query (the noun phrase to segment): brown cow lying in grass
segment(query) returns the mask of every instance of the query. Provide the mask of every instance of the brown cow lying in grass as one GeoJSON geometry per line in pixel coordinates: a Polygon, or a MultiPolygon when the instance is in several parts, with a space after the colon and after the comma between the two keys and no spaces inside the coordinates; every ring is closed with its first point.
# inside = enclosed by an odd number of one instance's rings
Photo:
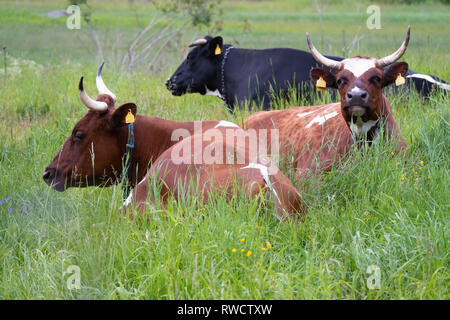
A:
{"type": "Polygon", "coordinates": [[[315,81],[319,89],[325,90],[325,87],[338,89],[341,101],[337,103],[305,107],[297,107],[284,110],[258,112],[249,116],[244,122],[245,128],[261,129],[270,129],[275,128],[279,131],[281,156],[292,156],[293,164],[297,171],[296,175],[299,180],[303,180],[309,171],[315,172],[319,169],[325,170],[330,169],[333,163],[347,153],[355,141],[365,141],[372,143],[383,127],[385,134],[389,137],[394,137],[394,141],[400,149],[405,149],[406,145],[404,140],[401,136],[392,114],[390,103],[382,93],[382,88],[388,86],[394,82],[400,85],[408,70],[408,64],[404,62],[393,63],[400,58],[406,50],[410,35],[409,26],[406,38],[400,48],[394,53],[381,59],[357,56],[339,61],[335,61],[325,57],[315,48],[307,34],[308,45],[315,59],[322,64],[337,71],[336,76],[324,69],[318,68],[311,69],[311,78],[315,81]],[[385,72],[382,67],[392,64],[385,72]]]}
{"type": "Polygon", "coordinates": [[[304,208],[299,194],[286,176],[266,157],[253,156],[251,149],[252,142],[248,133],[236,126],[236,128],[219,127],[195,135],[189,136],[167,150],[154,162],[146,177],[135,188],[127,201],[126,205],[137,205],[142,213],[147,206],[151,206],[155,199],[149,189],[152,178],[162,182],[160,191],[158,193],[164,205],[171,195],[176,199],[185,193],[194,191],[201,202],[206,202],[212,194],[222,193],[229,199],[233,196],[242,192],[251,199],[263,193],[273,198],[275,210],[279,218],[283,219],[296,213],[304,214],[304,208]]]}
{"type": "MultiPolygon", "coordinates": [[[[128,133],[125,119],[130,110],[135,118],[134,128],[135,144],[130,171],[131,186],[135,186],[145,175],[150,164],[167,149],[179,141],[172,139],[172,132],[177,129],[183,129],[193,135],[195,128],[195,122],[180,122],[136,114],[137,109],[135,103],[127,103],[115,109],[116,96],[106,87],[101,76],[103,62],[97,72],[97,86],[99,94],[96,100],[91,99],[83,89],[83,76],[80,80],[79,87],[80,99],[89,110],[85,116],[79,120],[53,160],[45,170],[43,176],[44,181],[58,191],[63,191],[69,187],[85,187],[93,185],[102,186],[110,186],[121,181],[121,174],[124,161],[123,157],[126,148],[128,133]]],[[[220,121],[201,121],[202,129],[206,130],[218,125],[220,121]]]]}
{"type": "MultiPolygon", "coordinates": [[[[244,135],[244,131],[234,124],[224,121],[178,122],[138,114],[135,103],[128,103],[115,108],[116,97],[105,85],[101,77],[102,63],[97,74],[97,87],[100,93],[96,100],[91,99],[84,90],[82,77],[79,84],[80,98],[89,111],[76,125],[51,163],[45,170],[43,176],[44,181],[58,191],[63,191],[69,187],[108,186],[120,182],[124,166],[124,156],[129,136],[126,119],[130,116],[135,120],[133,124],[134,138],[133,155],[130,168],[130,185],[134,186],[143,179],[150,165],[163,167],[165,175],[156,177],[163,182],[162,198],[166,199],[170,193],[175,195],[180,191],[179,186],[189,186],[192,178],[188,173],[195,175],[201,189],[203,202],[208,199],[207,194],[215,188],[225,189],[231,191],[229,183],[234,181],[244,186],[244,193],[250,197],[260,194],[260,189],[273,191],[275,200],[275,208],[280,215],[297,212],[303,213],[303,206],[299,195],[286,177],[275,166],[267,167],[245,154],[246,143],[229,144],[215,140],[212,144],[202,140],[200,147],[188,136],[203,137],[203,133],[212,130],[225,134],[227,128],[232,130],[231,134],[244,135]],[[193,142],[192,154],[184,152],[183,156],[195,159],[195,154],[209,149],[230,151],[244,160],[238,164],[217,161],[197,163],[193,166],[182,164],[175,164],[169,157],[176,146],[182,147],[193,142]],[[183,141],[179,142],[179,137],[175,133],[182,130],[183,141]]],[[[129,198],[127,204],[133,199],[142,211],[147,198],[148,175],[138,186],[129,198]]]]}

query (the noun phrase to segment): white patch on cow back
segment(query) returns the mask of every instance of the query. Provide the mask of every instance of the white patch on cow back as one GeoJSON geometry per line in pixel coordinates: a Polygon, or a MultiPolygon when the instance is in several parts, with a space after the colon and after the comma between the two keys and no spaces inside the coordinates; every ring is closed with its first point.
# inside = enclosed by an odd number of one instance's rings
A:
{"type": "Polygon", "coordinates": [[[311,127],[313,124],[318,123],[319,125],[323,125],[326,121],[338,115],[339,113],[335,111],[332,112],[328,114],[322,115],[317,116],[310,121],[306,127],[307,128],[311,127]]]}
{"type": "Polygon", "coordinates": [[[311,111],[302,113],[298,113],[297,116],[301,118],[304,117],[305,117],[313,113],[317,112],[317,110],[315,110],[311,111]]]}
{"type": "Polygon", "coordinates": [[[348,70],[348,71],[352,72],[355,77],[359,77],[363,74],[368,70],[372,68],[375,68],[375,62],[376,60],[372,58],[350,58],[342,61],[344,65],[344,69],[348,70]]]}
{"type": "Polygon", "coordinates": [[[446,90],[450,90],[450,85],[438,81],[434,79],[430,76],[429,75],[421,74],[417,73],[417,74],[408,75],[405,77],[410,78],[416,78],[423,79],[434,84],[438,86],[442,89],[446,90]]]}
{"type": "Polygon", "coordinates": [[[303,112],[297,114],[298,117],[301,118],[305,117],[317,112],[326,108],[327,109],[331,109],[329,108],[335,107],[335,104],[329,104],[317,108],[311,111],[303,112]]]}
{"type": "Polygon", "coordinates": [[[249,165],[245,167],[240,168],[243,169],[257,169],[259,170],[261,175],[269,188],[274,194],[280,204],[281,204],[281,202],[276,191],[273,187],[270,180],[268,171],[268,167],[261,164],[255,163],[249,163],[249,165]]]}
{"type": "Polygon", "coordinates": [[[217,89],[213,91],[209,89],[205,85],[206,91],[205,95],[210,96],[215,96],[220,98],[223,99],[223,97],[220,93],[218,89],[217,89]]]}
{"type": "Polygon", "coordinates": [[[229,127],[240,128],[239,126],[234,123],[228,121],[222,120],[213,128],[224,127],[229,127]]]}

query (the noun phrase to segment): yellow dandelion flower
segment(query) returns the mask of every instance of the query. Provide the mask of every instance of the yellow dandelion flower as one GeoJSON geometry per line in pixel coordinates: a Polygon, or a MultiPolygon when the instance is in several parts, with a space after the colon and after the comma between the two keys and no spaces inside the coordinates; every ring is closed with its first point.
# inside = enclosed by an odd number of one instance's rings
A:
{"type": "Polygon", "coordinates": [[[242,252],[243,252],[247,251],[244,249],[239,250],[242,252]]]}
{"type": "Polygon", "coordinates": [[[423,168],[424,167],[419,167],[419,170],[422,170],[423,168]]]}
{"type": "Polygon", "coordinates": [[[398,165],[401,163],[398,161],[395,163],[398,165]]]}
{"type": "Polygon", "coordinates": [[[261,271],[265,273],[265,272],[268,270],[264,269],[261,271]]]}
{"type": "Polygon", "coordinates": [[[263,252],[267,250],[267,248],[263,247],[261,249],[263,252]]]}
{"type": "Polygon", "coordinates": [[[423,166],[424,166],[424,161],[420,161],[420,165],[423,166]]]}
{"type": "Polygon", "coordinates": [[[260,267],[263,265],[260,263],[257,265],[260,267]]]}
{"type": "Polygon", "coordinates": [[[269,241],[268,243],[267,241],[266,246],[266,247],[270,249],[272,247],[269,241]]]}
{"type": "Polygon", "coordinates": [[[391,152],[392,157],[394,154],[394,152],[391,152]]]}
{"type": "Polygon", "coordinates": [[[237,252],[237,250],[238,249],[234,248],[232,250],[233,253],[237,252]]]}
{"type": "Polygon", "coordinates": [[[240,241],[240,242],[244,242],[246,239],[245,238],[241,238],[240,241]]]}
{"type": "Polygon", "coordinates": [[[247,258],[248,257],[252,254],[252,252],[250,249],[246,254],[247,258]]]}

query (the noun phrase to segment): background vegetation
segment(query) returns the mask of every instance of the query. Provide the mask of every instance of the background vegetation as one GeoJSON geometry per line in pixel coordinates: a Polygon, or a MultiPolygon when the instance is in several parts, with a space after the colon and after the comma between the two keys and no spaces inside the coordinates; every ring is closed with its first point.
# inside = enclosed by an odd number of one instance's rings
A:
{"type": "MultiPolygon", "coordinates": [[[[166,212],[154,211],[150,222],[134,223],[117,213],[122,203],[121,187],[76,189],[58,193],[48,188],[40,177],[76,122],[87,112],[78,99],[77,84],[81,75],[85,75],[85,87],[90,95],[95,95],[94,73],[100,61],[99,42],[106,62],[103,78],[121,102],[136,101],[140,113],[178,120],[221,119],[238,122],[248,115],[248,110],[229,115],[219,98],[194,95],[173,98],[163,84],[185,56],[190,41],[210,33],[222,35],[227,43],[249,48],[288,47],[306,49],[305,32],[309,31],[321,51],[336,55],[361,54],[380,56],[393,52],[402,41],[408,25],[412,26],[412,40],[403,59],[416,71],[450,79],[448,43],[450,8],[440,1],[418,1],[410,5],[386,2],[380,4],[382,29],[371,31],[365,28],[367,1],[223,1],[210,10],[211,21],[196,22],[185,10],[164,11],[148,1],[117,1],[91,1],[91,27],[83,19],[80,30],[67,30],[66,17],[48,18],[46,13],[67,7],[66,1],[1,1],[0,6],[0,44],[6,47],[6,75],[1,57],[0,92],[0,299],[142,299],[336,299],[449,299],[449,99],[440,92],[425,101],[413,94],[391,97],[395,117],[410,149],[409,155],[403,158],[395,154],[388,143],[382,142],[364,153],[356,153],[338,168],[323,177],[298,187],[307,205],[308,219],[303,223],[278,223],[269,206],[256,206],[255,202],[237,198],[229,204],[219,197],[212,203],[198,208],[190,204],[171,205],[166,212]],[[130,44],[154,17],[163,19],[151,29],[157,33],[172,22],[167,30],[182,29],[163,39],[148,58],[131,67],[122,63],[130,44]],[[68,265],[78,265],[81,271],[81,290],[67,290],[68,265]],[[367,268],[371,265],[379,266],[381,273],[381,289],[367,289],[367,268]],[[154,53],[159,58],[149,65],[154,53]]],[[[282,170],[292,178],[293,172],[284,162],[282,170]]],[[[300,101],[276,106],[282,108],[298,105],[300,101]]]]}

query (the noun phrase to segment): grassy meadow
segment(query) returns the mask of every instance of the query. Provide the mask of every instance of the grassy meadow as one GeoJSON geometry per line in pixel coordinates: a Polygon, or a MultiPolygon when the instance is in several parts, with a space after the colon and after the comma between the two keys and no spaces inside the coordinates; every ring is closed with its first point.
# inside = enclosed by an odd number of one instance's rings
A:
{"type": "MultiPolygon", "coordinates": [[[[0,45],[7,47],[7,73],[3,69],[3,51],[0,63],[0,299],[450,299],[449,246],[449,184],[450,118],[448,97],[439,92],[425,100],[413,93],[391,96],[390,100],[396,121],[409,147],[408,155],[403,157],[395,153],[389,142],[381,141],[372,148],[354,153],[337,168],[302,185],[296,185],[293,171],[286,162],[280,166],[302,194],[309,215],[305,222],[278,222],[269,203],[265,205],[237,197],[227,204],[221,196],[206,205],[196,206],[193,200],[182,204],[172,203],[165,211],[153,210],[151,221],[128,221],[119,211],[122,205],[121,187],[72,189],[59,193],[49,188],[42,179],[43,172],[86,109],[79,100],[77,86],[82,74],[87,94],[96,96],[95,73],[100,61],[86,25],[82,21],[81,30],[67,30],[65,17],[53,19],[44,16],[48,11],[67,8],[67,1],[0,1],[0,45]],[[69,290],[67,267],[77,265],[81,273],[81,288],[69,290]],[[369,266],[376,266],[380,272],[380,288],[368,289],[369,266]]],[[[383,56],[397,49],[404,37],[407,27],[411,24],[411,42],[404,57],[411,69],[450,80],[449,48],[450,6],[433,0],[410,5],[380,2],[382,29],[371,31],[366,28],[366,9],[370,1],[319,1],[320,15],[314,2],[287,0],[283,1],[222,1],[222,35],[226,43],[249,48],[290,47],[306,50],[305,32],[309,31],[313,40],[324,54],[346,55],[355,35],[366,35],[351,50],[352,55],[383,56]]],[[[207,34],[207,28],[190,28],[172,42],[170,51],[154,72],[120,72],[117,61],[132,37],[154,12],[149,6],[137,1],[131,9],[128,1],[92,1],[93,23],[104,46],[105,66],[102,78],[118,98],[118,104],[135,101],[139,113],[177,120],[196,120],[217,119],[239,122],[250,113],[244,109],[231,116],[218,98],[194,94],[174,98],[163,84],[185,56],[189,41],[207,34]]],[[[300,101],[276,106],[282,108],[298,105],[300,101]]],[[[317,103],[331,99],[326,94],[317,103]]]]}

